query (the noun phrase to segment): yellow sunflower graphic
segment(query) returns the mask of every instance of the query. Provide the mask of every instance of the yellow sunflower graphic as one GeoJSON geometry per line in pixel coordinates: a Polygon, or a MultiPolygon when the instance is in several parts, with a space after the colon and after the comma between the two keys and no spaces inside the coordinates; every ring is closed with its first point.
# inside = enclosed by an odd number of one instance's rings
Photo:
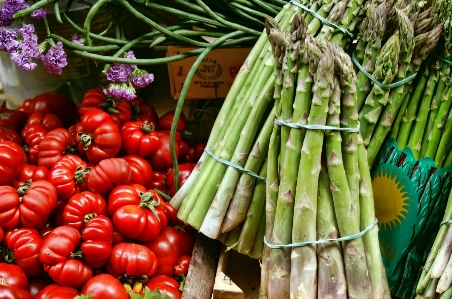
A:
{"type": "Polygon", "coordinates": [[[410,205],[406,202],[409,199],[408,192],[404,190],[406,186],[403,185],[402,180],[398,180],[398,175],[395,175],[393,171],[389,172],[381,171],[374,176],[372,183],[374,195],[375,207],[376,216],[380,224],[380,228],[387,230],[387,229],[391,230],[399,225],[406,218],[405,215],[409,212],[405,209],[410,205]]]}

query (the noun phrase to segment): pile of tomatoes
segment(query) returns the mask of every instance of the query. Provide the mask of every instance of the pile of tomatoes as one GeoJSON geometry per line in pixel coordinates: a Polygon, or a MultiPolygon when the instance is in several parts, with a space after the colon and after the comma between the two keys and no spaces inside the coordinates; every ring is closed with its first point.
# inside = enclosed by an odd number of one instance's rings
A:
{"type": "MultiPolygon", "coordinates": [[[[82,103],[78,107],[66,96],[55,93],[45,93],[26,101],[16,110],[0,108],[0,299],[105,298],[113,299],[148,298],[150,294],[159,294],[159,298],[180,298],[184,275],[188,272],[196,232],[177,219],[177,211],[162,195],[175,193],[172,163],[169,147],[169,135],[174,113],[171,111],[159,117],[152,106],[140,98],[130,101],[115,100],[104,97],[101,89],[92,89],[85,93],[82,103]]],[[[184,138],[186,118],[182,115],[177,125],[175,146],[180,164],[179,179],[181,186],[189,176],[205,147],[203,143],[191,145],[184,138]]]]}

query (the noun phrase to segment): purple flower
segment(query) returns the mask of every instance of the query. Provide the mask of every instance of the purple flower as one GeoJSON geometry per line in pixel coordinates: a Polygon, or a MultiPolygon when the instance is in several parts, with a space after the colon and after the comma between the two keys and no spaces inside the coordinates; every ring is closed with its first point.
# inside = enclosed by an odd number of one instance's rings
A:
{"type": "Polygon", "coordinates": [[[19,29],[14,29],[0,28],[0,50],[6,51],[10,53],[11,59],[23,69],[26,70],[31,70],[36,68],[36,63],[34,63],[32,59],[35,59],[40,57],[39,47],[37,42],[38,40],[37,36],[34,31],[34,26],[31,24],[29,24],[19,29]]]}
{"type": "Polygon", "coordinates": [[[45,55],[41,55],[41,60],[48,73],[53,74],[62,74],[62,68],[66,66],[67,65],[66,54],[63,49],[63,45],[61,42],[57,42],[56,47],[50,47],[46,54],[45,55]]]}
{"type": "Polygon", "coordinates": [[[132,73],[133,69],[135,66],[134,65],[130,65],[115,63],[113,63],[107,71],[106,74],[107,79],[111,82],[118,83],[120,83],[127,82],[132,73]]]}
{"type": "Polygon", "coordinates": [[[29,5],[23,0],[7,0],[2,8],[0,8],[0,27],[6,27],[11,25],[14,20],[13,15],[17,12],[28,7],[29,5]]]}
{"type": "Polygon", "coordinates": [[[110,96],[114,98],[119,99],[132,100],[136,98],[136,96],[135,91],[133,87],[125,83],[110,83],[110,84],[107,89],[104,89],[103,91],[105,95],[110,96]]]}
{"type": "Polygon", "coordinates": [[[71,39],[72,42],[76,44],[83,45],[84,45],[84,43],[80,37],[79,38],[78,34],[74,33],[71,39]]]}
{"type": "MultiPolygon", "coordinates": [[[[146,87],[154,81],[154,75],[152,74],[148,74],[147,72],[144,74],[132,77],[131,82],[133,86],[133,87],[137,89],[146,87]]],[[[144,72],[146,71],[141,71],[144,72]]]]}
{"type": "Polygon", "coordinates": [[[5,51],[9,52],[13,49],[17,48],[18,43],[17,40],[17,34],[15,29],[9,29],[1,26],[0,31],[0,51],[5,51]]]}
{"type": "Polygon", "coordinates": [[[31,15],[32,18],[37,19],[43,19],[46,15],[46,10],[44,9],[36,9],[31,15]]]}

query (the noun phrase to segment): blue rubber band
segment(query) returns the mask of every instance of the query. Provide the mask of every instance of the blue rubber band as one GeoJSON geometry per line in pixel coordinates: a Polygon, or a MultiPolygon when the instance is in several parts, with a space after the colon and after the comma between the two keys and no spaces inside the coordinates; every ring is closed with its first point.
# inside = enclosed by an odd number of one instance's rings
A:
{"type": "Polygon", "coordinates": [[[357,125],[357,126],[358,127],[354,128],[336,127],[324,125],[303,125],[296,123],[289,123],[275,118],[274,123],[281,126],[286,126],[297,129],[302,129],[302,128],[306,129],[315,130],[331,130],[340,131],[355,132],[359,132],[360,128],[360,124],[358,120],[357,125]]]}
{"type": "Polygon", "coordinates": [[[376,79],[362,67],[362,66],[356,59],[353,51],[352,56],[352,60],[359,70],[364,74],[372,81],[381,88],[384,89],[389,89],[397,87],[403,85],[412,80],[416,77],[417,73],[417,72],[404,79],[403,80],[386,85],[382,83],[376,79]]]}
{"type": "Polygon", "coordinates": [[[449,64],[450,65],[452,65],[452,61],[450,61],[446,59],[439,56],[436,56],[436,57],[445,62],[449,64]]]}
{"type": "Polygon", "coordinates": [[[300,3],[295,1],[296,0],[291,0],[291,3],[297,6],[310,13],[315,17],[321,21],[328,26],[337,29],[343,33],[348,35],[353,38],[354,38],[354,35],[352,33],[345,29],[333,23],[332,23],[309,8],[300,3]]]}
{"type": "Polygon", "coordinates": [[[440,225],[451,224],[452,224],[452,220],[445,220],[441,222],[440,225]]]}
{"type": "Polygon", "coordinates": [[[283,244],[279,245],[268,243],[264,235],[264,244],[268,246],[269,248],[274,249],[288,248],[288,247],[292,248],[293,247],[302,247],[312,245],[316,245],[330,243],[334,242],[351,241],[359,238],[369,231],[379,222],[376,218],[375,221],[364,230],[354,235],[350,236],[343,237],[336,239],[322,239],[317,241],[309,242],[304,242],[288,244],[283,244]]]}
{"type": "Polygon", "coordinates": [[[251,171],[247,170],[240,166],[236,164],[226,160],[220,158],[216,156],[210,151],[207,148],[203,150],[217,161],[221,163],[234,168],[240,171],[265,182],[266,179],[251,171]]]}

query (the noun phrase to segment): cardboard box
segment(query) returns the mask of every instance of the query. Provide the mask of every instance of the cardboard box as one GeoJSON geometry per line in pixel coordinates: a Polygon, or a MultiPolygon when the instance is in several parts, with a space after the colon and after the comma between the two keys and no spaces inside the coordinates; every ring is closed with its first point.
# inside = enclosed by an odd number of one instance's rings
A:
{"type": "MultiPolygon", "coordinates": [[[[225,48],[223,49],[216,49],[212,51],[200,65],[194,76],[187,94],[186,99],[221,99],[226,97],[231,86],[237,74],[252,48],[225,48]]],[[[187,75],[197,56],[193,56],[179,61],[168,63],[168,69],[170,80],[171,96],[178,99],[187,75]]],[[[168,47],[167,52],[167,56],[171,56],[190,51],[196,49],[188,47],[168,47]]]]}

